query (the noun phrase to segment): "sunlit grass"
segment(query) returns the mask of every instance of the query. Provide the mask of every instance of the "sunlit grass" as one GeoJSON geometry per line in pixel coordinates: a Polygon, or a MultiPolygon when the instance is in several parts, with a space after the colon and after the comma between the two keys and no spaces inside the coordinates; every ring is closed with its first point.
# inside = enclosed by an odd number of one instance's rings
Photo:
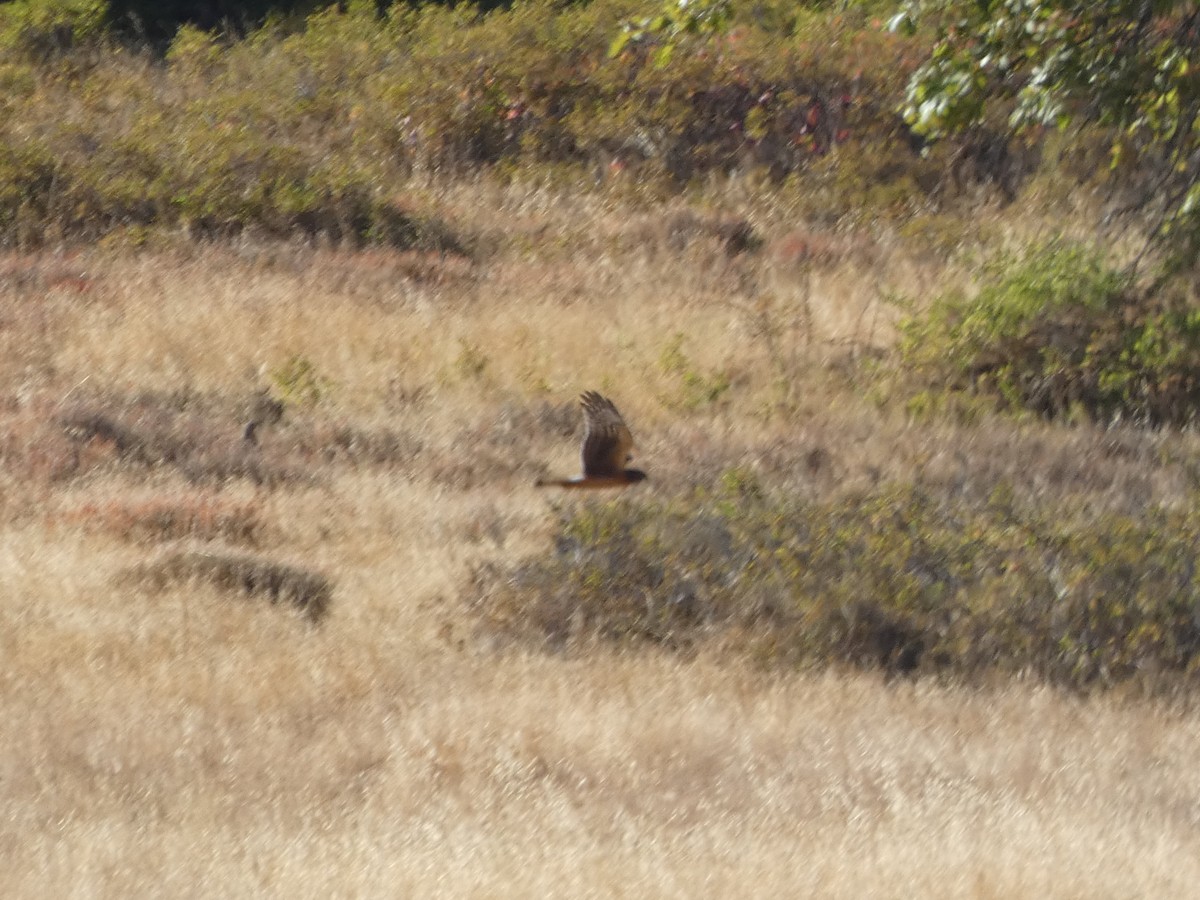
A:
{"type": "Polygon", "coordinates": [[[1102,693],[1082,700],[1022,677],[967,686],[843,671],[796,674],[718,652],[684,656],[646,647],[555,654],[508,643],[473,612],[472,571],[552,554],[559,515],[578,501],[532,490],[537,475],[578,465],[578,392],[606,391],[629,419],[650,482],[629,503],[678,501],[737,472],[772,489],[826,503],[886,481],[925,481],[976,499],[1006,482],[1016,503],[1063,503],[1124,515],[1188,502],[1196,437],[984,420],[972,426],[912,421],[872,400],[856,374],[868,343],[887,346],[893,314],[878,285],[918,290],[942,265],[901,251],[836,260],[806,272],[771,249],[784,226],[764,214],[764,251],[731,257],[703,233],[680,248],[654,218],[513,186],[479,188],[471,221],[480,230],[502,227],[514,205],[547,230],[522,250],[504,244],[476,263],[265,242],[14,256],[0,298],[8,312],[0,370],[0,651],[5,895],[406,894],[445,896],[916,896],[1043,897],[1184,895],[1195,881],[1198,719],[1188,704],[1102,693]],[[327,579],[333,590],[319,625],[291,604],[224,577],[246,561],[327,579]],[[247,406],[262,391],[284,398],[284,415],[247,448],[241,438],[247,406]],[[137,436],[136,453],[78,422],[103,415],[137,436]],[[221,578],[177,560],[217,559],[221,578]],[[797,325],[797,299],[807,283],[810,317],[797,325]],[[723,380],[711,400],[695,387],[723,380]]]}

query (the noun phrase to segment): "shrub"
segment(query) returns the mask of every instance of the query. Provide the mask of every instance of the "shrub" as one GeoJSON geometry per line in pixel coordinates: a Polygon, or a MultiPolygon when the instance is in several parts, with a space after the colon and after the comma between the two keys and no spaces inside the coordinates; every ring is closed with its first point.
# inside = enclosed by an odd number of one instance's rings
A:
{"type": "Polygon", "coordinates": [[[1200,395],[1200,312],[1168,289],[1155,291],[1138,286],[1126,272],[1109,264],[1098,250],[1057,240],[1015,257],[1003,254],[985,265],[980,292],[973,298],[957,291],[938,297],[927,311],[910,317],[903,323],[899,357],[922,389],[979,396],[1000,408],[1057,418],[1084,415],[1104,423],[1120,419],[1151,424],[1183,425],[1192,422],[1200,395]]]}
{"type": "Polygon", "coordinates": [[[685,335],[681,332],[675,334],[663,348],[658,363],[661,372],[673,380],[677,380],[677,399],[673,401],[684,409],[691,409],[718,402],[731,386],[731,378],[723,371],[704,372],[698,369],[684,351],[685,335]]]}
{"type": "Polygon", "coordinates": [[[1003,489],[974,504],[915,485],[896,485],[823,503],[770,495],[735,471],[714,494],[638,505],[622,500],[584,505],[562,515],[553,552],[507,568],[477,569],[471,586],[474,607],[487,629],[554,648],[595,640],[635,646],[646,643],[682,650],[711,646],[750,656],[767,665],[800,666],[852,665],[898,673],[920,670],[977,679],[993,672],[1030,672],[1063,684],[1085,687],[1138,679],[1164,685],[1200,673],[1200,581],[1196,570],[1200,515],[1153,510],[1142,518],[1111,514],[1098,518],[1018,506],[1003,489]]]}
{"type": "Polygon", "coordinates": [[[72,403],[54,417],[74,449],[74,475],[84,475],[90,468],[107,464],[133,468],[167,467],[176,470],[194,484],[218,484],[235,478],[271,487],[309,477],[286,453],[269,451],[250,445],[241,438],[242,426],[227,417],[192,409],[190,398],[149,393],[138,397],[104,396],[72,403]]]}
{"type": "Polygon", "coordinates": [[[87,44],[97,42],[103,37],[107,5],[105,0],[9,0],[0,6],[0,47],[8,48],[23,58],[35,61],[45,61],[87,44]]]}
{"type": "Polygon", "coordinates": [[[119,574],[119,579],[155,590],[163,590],[172,585],[193,582],[209,584],[224,592],[268,599],[272,604],[285,603],[296,607],[313,623],[320,622],[327,613],[333,590],[332,582],[321,573],[307,569],[283,564],[261,557],[223,552],[179,551],[168,553],[156,561],[136,566],[119,574]]]}
{"type": "Polygon", "coordinates": [[[332,382],[320,374],[311,360],[304,356],[292,355],[280,366],[271,372],[271,380],[279,395],[284,403],[313,407],[322,401],[330,393],[334,386],[332,382]]]}
{"type": "Polygon", "coordinates": [[[345,14],[329,8],[303,20],[265,25],[242,40],[181,27],[160,64],[149,51],[111,43],[80,67],[69,49],[21,66],[0,67],[0,80],[17,88],[0,99],[0,146],[9,148],[0,162],[0,242],[16,243],[96,237],[114,229],[187,226],[196,235],[223,235],[247,229],[461,251],[464,243],[397,191],[415,170],[443,174],[488,171],[570,179],[625,170],[640,189],[667,190],[716,174],[760,169],[775,180],[811,175],[823,187],[797,191],[812,211],[837,216],[859,208],[868,193],[896,211],[914,183],[906,169],[924,165],[907,144],[892,109],[902,94],[904,75],[920,58],[913,43],[885,33],[862,17],[809,12],[799,18],[787,3],[746,15],[731,34],[682,48],[665,70],[633,51],[613,60],[607,53],[617,23],[635,8],[630,0],[568,5],[536,0],[484,16],[473,7],[394,7],[382,21],[369,4],[352,3],[345,14]],[[831,178],[835,156],[845,158],[844,174],[831,178]],[[871,61],[863,70],[851,69],[850,58],[871,61]]]}

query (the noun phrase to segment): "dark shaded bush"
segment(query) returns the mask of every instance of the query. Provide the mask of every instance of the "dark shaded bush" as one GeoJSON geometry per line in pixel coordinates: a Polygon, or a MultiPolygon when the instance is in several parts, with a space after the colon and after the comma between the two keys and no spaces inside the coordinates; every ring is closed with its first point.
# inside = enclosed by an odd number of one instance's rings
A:
{"type": "Polygon", "coordinates": [[[266,394],[255,394],[234,403],[215,403],[197,395],[147,393],[134,396],[100,393],[90,399],[78,399],[53,414],[59,441],[66,444],[73,458],[59,477],[78,476],[100,466],[173,469],[195,484],[219,484],[231,480],[244,480],[269,487],[318,481],[323,466],[408,467],[421,451],[422,441],[407,431],[319,421],[285,415],[284,406],[266,394]]]}
{"type": "Polygon", "coordinates": [[[324,575],[310,570],[278,563],[264,558],[220,552],[183,551],[168,554],[159,560],[122,572],[121,579],[159,591],[171,585],[195,581],[212,585],[225,592],[264,597],[272,603],[286,603],[299,608],[310,621],[318,622],[326,615],[332,595],[332,584],[324,575]]]}
{"type": "MultiPolygon", "coordinates": [[[[223,32],[232,36],[248,34],[269,20],[291,20],[300,26],[307,15],[327,7],[348,8],[348,0],[4,0],[0,5],[0,40],[35,57],[44,57],[72,49],[103,34],[110,33],[124,39],[165,46],[183,25],[223,32]]],[[[369,8],[379,16],[390,3],[380,0],[369,8]]]]}
{"type": "Polygon", "coordinates": [[[176,404],[171,397],[148,395],[137,397],[100,397],[94,400],[76,402],[57,416],[58,425],[75,448],[76,469],[70,474],[83,474],[89,467],[103,464],[106,459],[121,466],[168,467],[177,470],[193,483],[219,483],[232,479],[244,479],[257,484],[276,486],[310,477],[295,460],[283,458],[242,438],[243,426],[236,421],[189,407],[185,399],[176,404]]]}
{"type": "Polygon", "coordinates": [[[684,650],[713,645],[772,665],[814,667],[835,664],[880,668],[889,673],[940,672],[970,679],[994,673],[1032,673],[1054,682],[1086,688],[1136,679],[1163,686],[1200,673],[1200,515],[1157,510],[1141,517],[1068,515],[1066,511],[1019,508],[1003,490],[975,505],[916,486],[897,486],[834,501],[812,502],[766,495],[752,482],[731,473],[719,495],[640,505],[622,501],[584,505],[562,516],[553,552],[506,569],[485,567],[475,573],[471,590],[475,609],[488,631],[556,647],[595,639],[629,645],[648,643],[684,650]]]}
{"type": "Polygon", "coordinates": [[[196,393],[184,392],[146,392],[131,396],[98,391],[93,397],[73,402],[54,414],[54,422],[72,446],[75,464],[66,474],[79,477],[100,466],[173,469],[195,484],[217,484],[239,479],[270,487],[312,480],[316,477],[297,448],[259,439],[265,427],[274,425],[278,419],[262,412],[273,401],[261,392],[230,403],[216,403],[196,393]],[[247,420],[256,423],[255,433],[248,437],[247,420]]]}
{"type": "Polygon", "coordinates": [[[321,7],[334,4],[332,0],[193,0],[107,0],[106,21],[118,31],[159,41],[170,40],[181,26],[188,25],[207,30],[221,30],[233,33],[245,33],[263,24],[269,15],[286,16],[303,16],[321,7]]]}
{"type": "Polygon", "coordinates": [[[981,290],[973,298],[957,292],[936,298],[930,308],[902,323],[901,363],[929,393],[920,396],[917,403],[938,402],[939,396],[968,394],[1001,408],[1056,418],[1084,415],[1100,422],[1120,420],[1157,425],[1187,425],[1194,421],[1200,398],[1200,310],[1169,288],[1150,290],[1135,283],[1127,273],[1108,263],[1098,250],[1062,242],[1052,242],[1019,256],[1002,255],[984,265],[981,290]]]}

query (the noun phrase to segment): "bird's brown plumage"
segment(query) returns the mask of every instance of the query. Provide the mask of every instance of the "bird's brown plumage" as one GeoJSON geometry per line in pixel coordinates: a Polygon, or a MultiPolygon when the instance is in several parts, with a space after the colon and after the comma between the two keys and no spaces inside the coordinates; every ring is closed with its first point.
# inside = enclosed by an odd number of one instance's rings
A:
{"type": "Polygon", "coordinates": [[[612,402],[595,391],[586,391],[580,398],[585,420],[585,432],[582,444],[582,476],[572,479],[539,480],[536,485],[576,488],[622,486],[647,479],[645,473],[625,467],[632,457],[633,441],[631,432],[612,402]]]}
{"type": "Polygon", "coordinates": [[[579,398],[584,411],[586,428],[582,446],[582,472],[585,477],[603,477],[615,475],[624,470],[625,465],[632,458],[633,440],[630,431],[611,401],[594,391],[587,391],[579,398]]]}

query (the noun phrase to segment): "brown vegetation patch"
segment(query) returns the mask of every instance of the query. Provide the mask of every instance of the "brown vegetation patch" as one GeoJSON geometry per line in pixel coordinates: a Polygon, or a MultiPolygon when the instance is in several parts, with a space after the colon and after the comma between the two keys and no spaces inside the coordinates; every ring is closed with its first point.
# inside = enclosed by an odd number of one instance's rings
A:
{"type": "Polygon", "coordinates": [[[209,493],[186,492],[172,495],[151,495],[133,499],[118,497],[89,501],[69,507],[54,515],[57,520],[102,531],[128,541],[160,542],[184,538],[207,540],[217,539],[236,543],[255,544],[261,536],[263,525],[257,503],[236,500],[209,493]]]}
{"type": "Polygon", "coordinates": [[[56,258],[37,255],[8,253],[0,258],[0,294],[8,294],[20,297],[32,297],[49,292],[58,291],[70,295],[82,295],[91,293],[99,280],[83,266],[75,262],[71,256],[56,258]]]}
{"type": "Polygon", "coordinates": [[[865,269],[871,269],[878,265],[882,254],[880,248],[866,237],[859,235],[848,235],[810,228],[794,228],[770,241],[767,250],[768,256],[775,265],[787,270],[831,269],[848,262],[865,269]]]}
{"type": "Polygon", "coordinates": [[[567,437],[579,434],[582,429],[583,418],[578,400],[572,399],[558,403],[552,403],[545,400],[530,404],[515,402],[508,402],[501,405],[494,419],[464,434],[462,440],[479,439],[501,448],[512,448],[523,447],[531,436],[552,436],[567,437]]]}
{"type": "Polygon", "coordinates": [[[662,223],[661,243],[675,252],[684,250],[697,241],[716,244],[728,257],[756,251],[762,247],[763,239],[750,221],[744,218],[736,217],[705,215],[686,209],[665,217],[662,223]]]}
{"type": "Polygon", "coordinates": [[[206,408],[204,402],[187,394],[169,395],[149,393],[130,398],[107,396],[73,402],[56,419],[74,447],[74,474],[82,474],[98,459],[107,457],[116,464],[143,467],[165,466],[175,468],[192,482],[218,482],[242,478],[257,484],[271,486],[303,479],[303,473],[287,461],[276,458],[270,451],[242,438],[244,423],[206,408]]]}
{"type": "Polygon", "coordinates": [[[191,582],[210,584],[226,593],[265,597],[272,603],[287,603],[301,610],[310,621],[318,622],[326,615],[332,596],[332,583],[325,575],[308,569],[282,564],[260,557],[219,552],[182,551],[170,553],[157,561],[137,566],[122,573],[121,579],[160,591],[172,585],[191,582]]]}
{"type": "MultiPolygon", "coordinates": [[[[399,305],[398,300],[452,287],[461,290],[469,290],[480,278],[480,265],[471,257],[462,253],[435,251],[404,251],[386,247],[368,247],[356,252],[321,248],[312,254],[300,264],[325,285],[334,287],[340,293],[364,305],[391,308],[399,305]]],[[[288,252],[286,245],[279,251],[268,250],[263,252],[288,252]]]]}
{"type": "Polygon", "coordinates": [[[0,463],[6,472],[26,483],[48,483],[68,478],[81,469],[102,464],[108,457],[107,452],[97,446],[72,444],[62,430],[49,421],[45,409],[18,406],[0,411],[0,463]]]}
{"type": "Polygon", "coordinates": [[[739,430],[721,435],[701,420],[683,420],[659,427],[643,457],[656,484],[680,491],[715,488],[729,481],[752,481],[795,498],[828,502],[887,483],[913,482],[968,506],[982,504],[999,489],[1027,508],[1061,506],[1137,517],[1154,507],[1186,508],[1200,484],[1200,438],[1192,432],[1084,425],[1068,428],[1041,422],[1016,423],[992,419],[969,425],[932,421],[914,421],[851,406],[846,409],[805,409],[776,434],[739,430]]]}
{"type": "Polygon", "coordinates": [[[408,467],[422,452],[424,442],[409,431],[386,428],[367,428],[345,423],[319,423],[303,429],[296,429],[293,435],[281,436],[280,440],[291,445],[294,451],[305,458],[319,460],[324,463],[389,468],[399,466],[408,467]]]}
{"type": "Polygon", "coordinates": [[[0,411],[0,460],[12,471],[37,481],[55,481],[78,477],[102,468],[173,469],[197,486],[239,480],[270,487],[316,480],[323,465],[410,467],[424,443],[407,430],[365,427],[345,423],[311,422],[286,412],[283,405],[261,393],[230,398],[195,394],[146,392],[131,396],[103,393],[58,404],[46,398],[0,411]]]}
{"type": "Polygon", "coordinates": [[[533,480],[539,473],[544,474],[532,452],[532,448],[546,438],[560,438],[571,440],[579,433],[582,419],[578,403],[573,401],[555,404],[543,401],[533,404],[508,402],[501,405],[495,416],[480,420],[460,430],[451,440],[450,449],[426,461],[433,482],[460,490],[469,489],[519,476],[533,480]]]}

